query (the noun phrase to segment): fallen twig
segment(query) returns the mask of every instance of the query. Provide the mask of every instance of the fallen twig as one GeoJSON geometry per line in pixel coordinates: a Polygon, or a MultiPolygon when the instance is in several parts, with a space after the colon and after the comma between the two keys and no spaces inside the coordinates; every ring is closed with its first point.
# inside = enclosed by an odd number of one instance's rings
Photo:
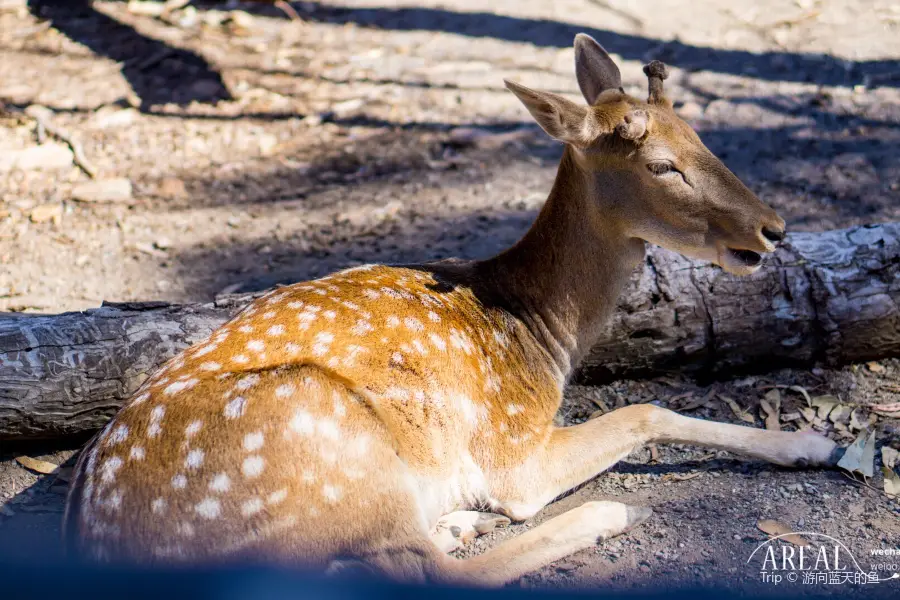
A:
{"type": "Polygon", "coordinates": [[[75,164],[91,178],[96,178],[98,172],[96,168],[87,160],[79,143],[73,139],[69,133],[52,122],[52,111],[44,106],[36,105],[31,105],[24,109],[25,114],[32,118],[37,122],[39,129],[38,135],[42,136],[41,130],[57,138],[68,145],[72,151],[75,164]]]}

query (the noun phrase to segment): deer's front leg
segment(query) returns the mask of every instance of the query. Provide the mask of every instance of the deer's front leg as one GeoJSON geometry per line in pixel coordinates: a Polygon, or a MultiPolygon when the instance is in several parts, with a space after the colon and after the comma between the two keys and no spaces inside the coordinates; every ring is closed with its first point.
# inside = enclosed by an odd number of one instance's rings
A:
{"type": "Polygon", "coordinates": [[[527,519],[559,495],[603,472],[637,448],[648,443],[682,443],[724,450],[785,466],[834,466],[844,451],[824,436],[808,432],[781,432],[690,418],[654,405],[645,404],[624,407],[580,425],[555,429],[548,443],[535,458],[522,467],[523,473],[515,473],[501,484],[504,489],[500,504],[500,510],[514,520],[527,519]]]}

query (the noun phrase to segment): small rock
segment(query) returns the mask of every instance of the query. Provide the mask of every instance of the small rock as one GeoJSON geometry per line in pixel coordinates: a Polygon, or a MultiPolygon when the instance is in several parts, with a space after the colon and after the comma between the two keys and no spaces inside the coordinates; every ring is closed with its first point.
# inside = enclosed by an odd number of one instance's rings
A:
{"type": "Polygon", "coordinates": [[[188,196],[185,184],[181,179],[175,178],[165,178],[160,183],[157,189],[158,196],[159,195],[166,198],[182,198],[188,196]]]}
{"type": "Polygon", "coordinates": [[[365,105],[365,99],[360,98],[342,101],[335,104],[331,107],[330,112],[335,116],[341,118],[345,117],[357,111],[365,105]]]}
{"type": "Polygon", "coordinates": [[[272,155],[278,146],[278,139],[275,135],[269,134],[264,134],[259,140],[258,144],[261,155],[265,157],[268,157],[272,155]]]}
{"type": "Polygon", "coordinates": [[[164,250],[168,249],[172,247],[172,241],[167,238],[160,238],[153,242],[154,247],[160,250],[164,250]]]}
{"type": "Polygon", "coordinates": [[[88,122],[88,126],[92,129],[99,130],[104,130],[127,126],[133,123],[139,115],[138,111],[133,108],[128,108],[122,109],[114,107],[105,107],[98,110],[88,122]]]}
{"type": "Polygon", "coordinates": [[[80,184],[74,187],[72,194],[73,200],[84,202],[121,202],[130,200],[132,197],[132,184],[128,179],[122,178],[96,180],[80,184]]]}
{"type": "Polygon", "coordinates": [[[71,166],[73,162],[73,153],[67,145],[54,142],[50,142],[22,150],[8,150],[0,152],[0,173],[15,169],[28,170],[53,170],[71,166]]]}
{"type": "Polygon", "coordinates": [[[56,203],[50,203],[46,204],[40,205],[32,209],[29,215],[30,220],[35,223],[43,223],[48,221],[52,221],[58,224],[61,220],[63,213],[63,205],[56,203]]]}

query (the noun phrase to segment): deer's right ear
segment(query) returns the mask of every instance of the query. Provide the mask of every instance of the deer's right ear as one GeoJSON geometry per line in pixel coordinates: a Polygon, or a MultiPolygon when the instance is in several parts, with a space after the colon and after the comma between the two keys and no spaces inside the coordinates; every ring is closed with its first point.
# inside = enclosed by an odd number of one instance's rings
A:
{"type": "Polygon", "coordinates": [[[611,89],[616,89],[623,92],[620,70],[609,55],[601,45],[589,35],[581,33],[576,36],[574,42],[575,54],[576,77],[583,96],[589,105],[593,105],[602,93],[611,89]]]}
{"type": "Polygon", "coordinates": [[[543,130],[553,138],[572,145],[578,148],[583,148],[590,144],[599,134],[595,125],[591,109],[571,101],[561,96],[549,92],[534,90],[508,80],[504,80],[506,87],[515,94],[528,110],[543,130]]]}

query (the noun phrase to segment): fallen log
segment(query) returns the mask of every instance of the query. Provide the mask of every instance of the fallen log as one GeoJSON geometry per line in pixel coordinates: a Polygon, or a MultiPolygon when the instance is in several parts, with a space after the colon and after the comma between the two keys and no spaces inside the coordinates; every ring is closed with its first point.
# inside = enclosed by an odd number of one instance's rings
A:
{"type": "MultiPolygon", "coordinates": [[[[592,350],[579,378],[588,382],[661,373],[675,369],[712,372],[751,367],[829,365],[900,355],[900,222],[821,233],[792,234],[762,270],[750,277],[733,277],[710,265],[698,263],[655,247],[649,250],[643,269],[637,271],[621,297],[607,336],[592,350]]],[[[200,340],[252,299],[252,295],[226,297],[211,303],[178,305],[155,303],[110,304],[94,310],[56,315],[0,315],[0,440],[62,436],[94,430],[103,425],[148,373],[185,347],[200,340]]]]}

